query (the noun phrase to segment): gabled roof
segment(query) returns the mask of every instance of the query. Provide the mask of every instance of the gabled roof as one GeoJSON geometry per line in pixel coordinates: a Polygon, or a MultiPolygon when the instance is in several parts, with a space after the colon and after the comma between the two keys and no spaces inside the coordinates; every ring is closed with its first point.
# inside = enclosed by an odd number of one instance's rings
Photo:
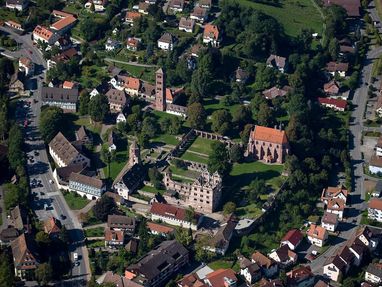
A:
{"type": "Polygon", "coordinates": [[[370,160],[369,165],[369,166],[382,167],[382,157],[378,156],[374,154],[373,154],[370,160]]]}
{"type": "Polygon", "coordinates": [[[324,223],[328,224],[332,224],[334,225],[338,223],[338,215],[333,213],[327,212],[325,211],[321,221],[324,223]]]}
{"type": "Polygon", "coordinates": [[[341,63],[333,62],[334,61],[327,63],[326,70],[330,72],[347,72],[349,67],[349,64],[347,63],[341,63]]]}
{"type": "Polygon", "coordinates": [[[106,95],[108,99],[109,103],[116,104],[123,106],[126,104],[127,100],[126,94],[122,89],[122,91],[115,89],[111,88],[106,94],[106,95]]]}
{"type": "Polygon", "coordinates": [[[11,242],[11,246],[14,262],[15,268],[24,270],[28,270],[35,269],[38,264],[37,258],[38,256],[37,249],[35,244],[30,237],[23,233],[18,238],[11,242]]]}
{"type": "Polygon", "coordinates": [[[66,103],[77,103],[78,99],[78,89],[68,89],[53,87],[42,87],[41,90],[41,99],[44,101],[65,102],[66,103]]]}
{"type": "Polygon", "coordinates": [[[104,184],[102,180],[95,177],[92,177],[88,176],[78,173],[71,173],[69,180],[70,181],[81,183],[85,185],[90,186],[95,188],[100,189],[104,186],[104,184]]]}
{"type": "Polygon", "coordinates": [[[258,252],[253,253],[252,256],[252,260],[256,263],[262,268],[264,268],[268,269],[272,267],[272,266],[276,264],[274,260],[267,257],[261,253],[257,251],[258,252]]]}
{"type": "Polygon", "coordinates": [[[105,241],[123,242],[124,240],[124,232],[122,231],[112,230],[108,228],[106,229],[105,230],[105,241]]]}
{"type": "Polygon", "coordinates": [[[279,144],[286,144],[288,141],[285,131],[267,127],[263,126],[256,125],[254,129],[251,133],[251,136],[253,140],[255,140],[274,143],[279,144]]]}
{"type": "Polygon", "coordinates": [[[371,199],[368,204],[368,208],[380,210],[382,211],[382,199],[374,197],[372,198],[371,199]]]}
{"type": "Polygon", "coordinates": [[[232,284],[233,282],[237,282],[238,280],[236,276],[234,271],[231,269],[219,269],[211,273],[206,276],[205,280],[208,280],[209,284],[210,287],[220,287],[230,285],[229,282],[232,284]]]}
{"type": "Polygon", "coordinates": [[[76,22],[78,20],[73,16],[69,16],[64,18],[63,18],[54,23],[50,26],[50,28],[55,30],[58,31],[62,30],[76,22]]]}
{"type": "Polygon", "coordinates": [[[282,245],[282,246],[278,248],[278,249],[274,251],[277,255],[280,260],[281,263],[289,261],[292,257],[293,260],[297,259],[297,254],[291,250],[290,250],[288,245],[282,245]]]}
{"type": "Polygon", "coordinates": [[[266,64],[269,65],[276,66],[278,68],[285,68],[286,64],[286,58],[284,57],[272,54],[271,54],[266,61],[266,64]]]}
{"type": "Polygon", "coordinates": [[[323,240],[326,238],[327,234],[327,233],[326,229],[318,225],[313,224],[312,223],[307,231],[307,236],[319,239],[319,240],[323,240]]]}
{"type": "Polygon", "coordinates": [[[58,233],[62,230],[61,229],[62,226],[60,221],[54,217],[52,217],[50,218],[44,222],[44,231],[49,234],[58,233]]]}
{"type": "Polygon", "coordinates": [[[314,275],[311,271],[311,270],[309,266],[301,266],[292,270],[285,275],[287,275],[287,279],[288,285],[294,286],[303,281],[308,280],[313,277],[314,277],[314,275]]]}
{"type": "Polygon", "coordinates": [[[140,86],[140,80],[138,78],[128,77],[127,76],[124,86],[128,89],[139,90],[140,86]]]}
{"type": "Polygon", "coordinates": [[[360,6],[361,8],[360,0],[324,0],[324,5],[326,6],[337,5],[343,7],[346,11],[348,16],[351,17],[360,17],[360,6]]]}
{"type": "Polygon", "coordinates": [[[338,93],[339,91],[339,87],[338,83],[334,80],[333,80],[329,82],[324,84],[324,89],[325,93],[334,94],[338,93]]]}
{"type": "Polygon", "coordinates": [[[382,264],[380,263],[372,263],[368,265],[366,272],[372,274],[377,277],[381,279],[382,279],[382,264]]]}
{"type": "Polygon", "coordinates": [[[303,238],[303,234],[297,229],[291,229],[293,230],[289,230],[286,235],[282,238],[281,242],[287,241],[296,246],[300,243],[303,238]]]}
{"type": "Polygon", "coordinates": [[[80,153],[79,152],[65,137],[60,131],[51,141],[49,144],[49,146],[58,157],[67,165],[71,163],[80,153]]]}
{"type": "Polygon", "coordinates": [[[142,17],[141,13],[132,11],[128,11],[127,13],[126,11],[125,20],[128,21],[134,21],[134,20],[139,18],[142,17]]]}
{"type": "Polygon", "coordinates": [[[338,198],[333,198],[328,200],[327,207],[328,210],[334,210],[343,211],[345,208],[345,203],[342,199],[338,198]]]}
{"type": "Polygon", "coordinates": [[[180,21],[179,22],[179,26],[180,28],[193,29],[195,25],[195,21],[192,19],[187,18],[185,17],[181,17],[180,21]]]}
{"type": "Polygon", "coordinates": [[[147,222],[147,227],[151,232],[155,232],[165,234],[169,234],[173,232],[174,232],[174,228],[159,224],[152,222],[147,222]]]}
{"type": "Polygon", "coordinates": [[[347,101],[342,99],[326,98],[319,97],[318,100],[321,105],[327,105],[334,106],[340,109],[346,109],[347,105],[347,101]]]}
{"type": "Polygon", "coordinates": [[[176,39],[177,38],[170,33],[166,32],[158,39],[158,42],[161,42],[171,44],[175,43],[176,39]]]}
{"type": "Polygon", "coordinates": [[[286,95],[287,93],[287,91],[283,89],[278,88],[275,86],[271,88],[263,91],[262,93],[265,98],[268,99],[273,99],[277,97],[282,97],[286,95]]]}
{"type": "Polygon", "coordinates": [[[344,272],[346,269],[347,264],[338,256],[340,255],[336,255],[332,257],[331,257],[325,262],[324,266],[326,266],[332,264],[339,270],[342,272],[344,272]]]}
{"type": "Polygon", "coordinates": [[[210,24],[206,24],[204,28],[203,37],[204,38],[211,38],[215,40],[218,40],[219,38],[219,30],[217,26],[215,25],[210,24]]]}
{"type": "Polygon", "coordinates": [[[221,248],[225,247],[225,245],[229,244],[229,242],[236,226],[236,222],[229,220],[225,225],[221,226],[215,235],[208,243],[209,245],[214,247],[217,248],[221,248]]]}
{"type": "MultiPolygon", "coordinates": [[[[150,212],[151,214],[155,214],[160,216],[173,218],[178,220],[185,221],[186,221],[186,209],[185,209],[175,206],[168,204],[154,202],[151,207],[150,212]]],[[[195,214],[195,217],[198,217],[198,214],[195,214]]]]}
{"type": "Polygon", "coordinates": [[[136,222],[135,218],[122,215],[118,215],[112,214],[114,215],[108,215],[107,222],[107,226],[110,228],[122,227],[123,228],[130,227],[135,228],[136,222]]]}
{"type": "Polygon", "coordinates": [[[207,15],[208,11],[207,9],[202,7],[196,6],[195,5],[195,9],[194,7],[192,14],[191,12],[191,16],[199,18],[203,18],[207,15]]]}
{"type": "Polygon", "coordinates": [[[43,26],[37,25],[32,33],[35,34],[47,41],[55,34],[43,26]]]}

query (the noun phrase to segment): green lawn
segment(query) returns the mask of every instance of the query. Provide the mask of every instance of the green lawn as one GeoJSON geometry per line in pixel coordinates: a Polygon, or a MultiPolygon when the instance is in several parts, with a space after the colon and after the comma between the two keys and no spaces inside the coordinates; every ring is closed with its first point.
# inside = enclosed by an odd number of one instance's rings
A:
{"type": "MultiPolygon", "coordinates": [[[[127,64],[117,63],[119,62],[113,62],[115,66],[125,70],[133,76],[149,82],[154,83],[155,81],[155,72],[157,68],[155,67],[144,67],[127,64]]],[[[115,57],[119,60],[124,61],[128,61],[128,59],[124,59],[126,58],[119,56],[121,57],[115,57]]]]}
{"type": "Polygon", "coordinates": [[[322,35],[323,26],[323,22],[317,9],[313,5],[312,0],[288,0],[280,1],[280,7],[269,5],[248,0],[237,0],[242,4],[251,7],[264,13],[278,20],[284,28],[286,34],[290,36],[295,36],[299,35],[302,29],[311,29],[316,32],[322,35]]]}
{"type": "MultiPolygon", "coordinates": [[[[121,150],[116,152],[115,160],[110,163],[110,177],[114,180],[123,168],[125,165],[128,159],[128,154],[127,150],[121,150]]],[[[104,168],[104,172],[105,176],[108,176],[109,170],[108,166],[107,164],[104,168]]]]}
{"type": "Polygon", "coordinates": [[[229,261],[221,259],[222,260],[217,260],[212,262],[208,264],[209,267],[214,270],[222,269],[226,269],[231,268],[234,264],[234,262],[233,261],[229,261]]]}
{"type": "Polygon", "coordinates": [[[189,179],[174,175],[172,175],[172,179],[178,182],[185,183],[192,183],[196,180],[193,180],[189,179]]]}
{"type": "Polygon", "coordinates": [[[258,217],[258,216],[262,214],[262,212],[261,208],[257,207],[255,203],[247,205],[246,206],[237,208],[236,212],[235,212],[237,216],[242,217],[248,218],[252,218],[254,219],[258,217]]]}
{"type": "Polygon", "coordinates": [[[206,139],[199,137],[197,137],[190,147],[189,146],[188,150],[204,154],[208,156],[211,152],[212,151],[211,146],[211,144],[215,141],[207,139],[206,139]]]}
{"type": "Polygon", "coordinates": [[[141,188],[139,189],[146,192],[148,192],[156,194],[158,193],[162,194],[166,191],[162,189],[155,189],[157,188],[150,186],[146,185],[141,188]]]}
{"type": "Polygon", "coordinates": [[[203,105],[207,113],[207,115],[211,115],[214,111],[225,109],[231,112],[231,115],[235,109],[241,105],[237,104],[236,104],[228,106],[223,105],[222,101],[220,100],[213,99],[209,98],[211,99],[205,99],[203,103],[203,105]]]}
{"type": "Polygon", "coordinates": [[[83,87],[89,88],[93,88],[96,87],[101,84],[103,80],[107,79],[109,76],[105,68],[94,65],[90,66],[82,66],[81,71],[81,76],[79,79],[79,81],[83,87]]]}
{"type": "Polygon", "coordinates": [[[95,248],[104,247],[105,245],[105,244],[104,240],[88,240],[86,244],[88,248],[95,248]]]}
{"type": "Polygon", "coordinates": [[[100,237],[104,235],[104,228],[102,227],[96,227],[94,228],[86,229],[84,230],[86,238],[87,237],[100,237]]]}
{"type": "Polygon", "coordinates": [[[208,158],[207,157],[203,157],[193,153],[186,151],[181,157],[181,159],[197,162],[207,164],[208,160],[208,158]]]}
{"type": "Polygon", "coordinates": [[[74,121],[74,124],[78,126],[85,126],[86,128],[94,133],[99,134],[101,133],[102,125],[102,123],[92,123],[90,117],[81,117],[74,121]]]}
{"type": "Polygon", "coordinates": [[[8,9],[4,7],[1,7],[0,10],[0,19],[4,21],[6,21],[10,20],[15,21],[21,24],[22,24],[26,17],[24,16],[16,16],[16,11],[13,11],[8,9]]]}
{"type": "Polygon", "coordinates": [[[172,145],[176,146],[179,142],[179,141],[174,135],[164,134],[159,136],[158,136],[152,139],[151,140],[152,143],[157,143],[155,142],[164,143],[170,145],[172,145]]]}
{"type": "Polygon", "coordinates": [[[200,174],[199,172],[185,169],[178,168],[174,165],[172,165],[170,166],[170,170],[174,175],[187,176],[185,177],[195,178],[199,176],[200,174]]]}
{"type": "Polygon", "coordinates": [[[73,210],[78,210],[84,208],[90,201],[80,196],[74,192],[65,192],[64,195],[64,197],[69,207],[73,210]]]}

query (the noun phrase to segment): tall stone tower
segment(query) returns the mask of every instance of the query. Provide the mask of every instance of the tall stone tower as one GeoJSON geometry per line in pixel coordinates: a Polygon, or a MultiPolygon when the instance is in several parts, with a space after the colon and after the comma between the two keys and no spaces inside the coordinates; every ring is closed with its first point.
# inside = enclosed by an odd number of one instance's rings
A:
{"type": "Polygon", "coordinates": [[[129,149],[129,166],[130,168],[136,164],[141,164],[140,149],[136,141],[133,141],[130,146],[129,149]]]}
{"type": "Polygon", "coordinates": [[[156,88],[155,103],[155,109],[159,111],[166,111],[166,93],[165,78],[165,74],[162,68],[161,68],[156,71],[156,83],[155,90],[156,88]]]}

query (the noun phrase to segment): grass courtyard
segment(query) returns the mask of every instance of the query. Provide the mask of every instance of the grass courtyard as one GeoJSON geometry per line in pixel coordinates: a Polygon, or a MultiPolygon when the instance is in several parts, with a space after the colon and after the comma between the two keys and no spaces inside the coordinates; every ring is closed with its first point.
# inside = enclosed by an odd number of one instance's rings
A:
{"type": "Polygon", "coordinates": [[[77,193],[73,192],[67,192],[63,193],[65,199],[69,207],[73,210],[79,210],[83,208],[90,202],[89,200],[78,195],[77,193]]]}
{"type": "MultiPolygon", "coordinates": [[[[127,162],[128,158],[128,154],[127,149],[123,150],[120,150],[116,152],[115,158],[110,164],[110,177],[113,181],[116,178],[127,162]]],[[[104,170],[105,177],[109,175],[109,168],[107,164],[105,163],[106,165],[103,170],[104,170]]]]}
{"type": "Polygon", "coordinates": [[[181,156],[181,159],[191,161],[197,162],[205,164],[207,164],[208,160],[208,158],[207,156],[203,156],[187,151],[181,156]]]}
{"type": "Polygon", "coordinates": [[[96,227],[92,228],[86,229],[84,231],[86,237],[99,237],[104,236],[104,228],[102,227],[96,227]]]}
{"type": "Polygon", "coordinates": [[[211,148],[211,144],[215,141],[211,140],[205,139],[198,136],[192,144],[188,149],[190,151],[191,151],[207,155],[207,156],[211,153],[212,149],[211,148]]]}

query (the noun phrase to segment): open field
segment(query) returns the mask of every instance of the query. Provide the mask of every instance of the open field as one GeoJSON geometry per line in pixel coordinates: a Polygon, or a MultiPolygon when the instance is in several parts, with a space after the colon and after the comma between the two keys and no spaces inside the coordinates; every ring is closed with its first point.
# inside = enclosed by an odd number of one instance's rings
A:
{"type": "Polygon", "coordinates": [[[322,20],[318,11],[313,5],[313,2],[310,0],[289,0],[281,1],[279,6],[274,6],[261,3],[257,3],[249,0],[239,0],[238,2],[244,5],[251,7],[264,13],[276,19],[283,25],[285,33],[290,36],[294,37],[300,34],[303,29],[311,29],[321,35],[323,28],[322,24],[322,20]]]}

